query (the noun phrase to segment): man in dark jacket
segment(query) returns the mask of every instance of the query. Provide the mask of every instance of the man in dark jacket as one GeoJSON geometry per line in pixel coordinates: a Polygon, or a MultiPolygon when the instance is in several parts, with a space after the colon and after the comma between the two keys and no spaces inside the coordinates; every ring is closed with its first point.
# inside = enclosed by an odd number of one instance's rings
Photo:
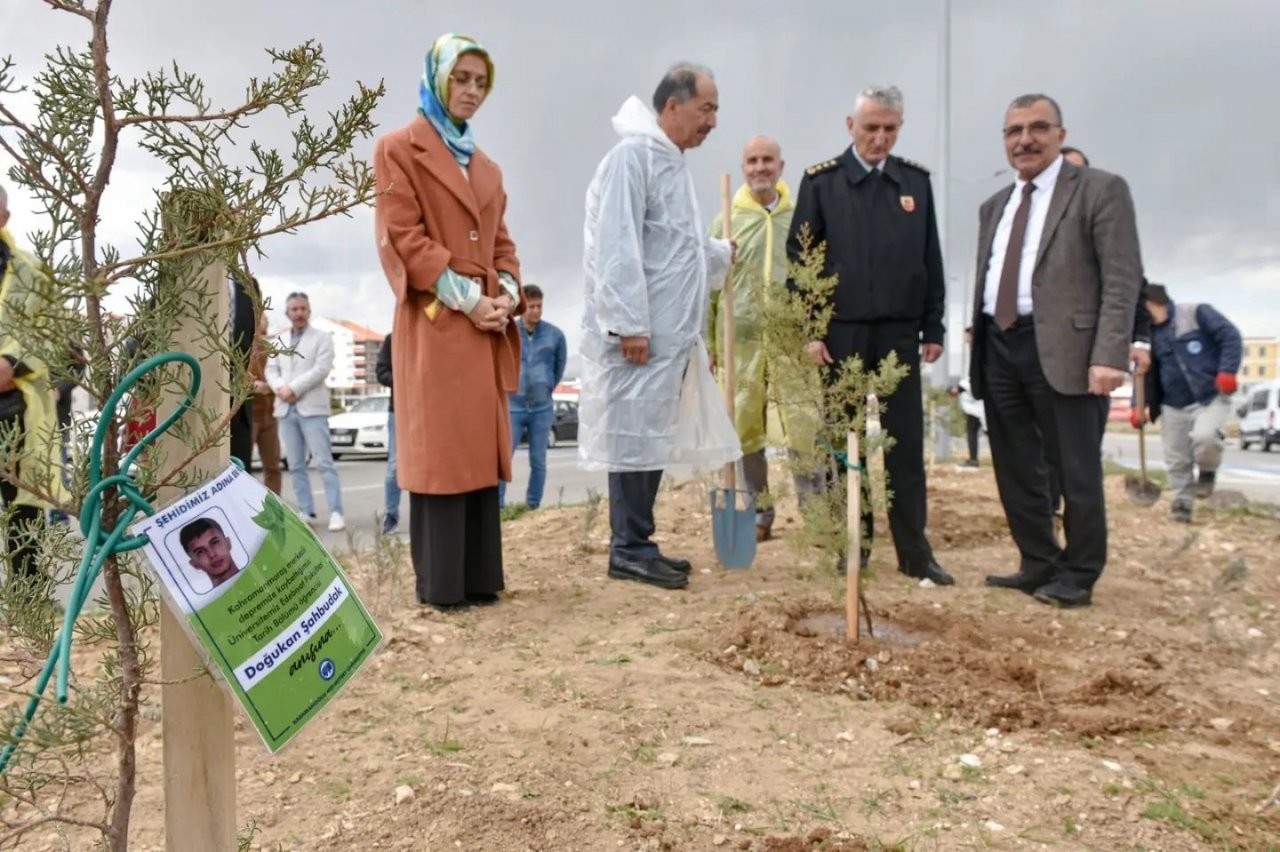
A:
{"type": "MultiPolygon", "coordinates": [[[[1231,412],[1230,396],[1237,390],[1237,375],[1242,357],[1242,340],[1239,330],[1209,304],[1174,304],[1163,285],[1147,285],[1147,306],[1152,318],[1153,368],[1145,379],[1151,420],[1163,416],[1162,440],[1170,483],[1174,496],[1170,516],[1174,521],[1191,522],[1195,495],[1210,496],[1223,452],[1223,427],[1231,412]],[[1198,487],[1193,473],[1199,468],[1198,487]]],[[[1147,413],[1133,410],[1131,424],[1138,428],[1147,413]]]]}
{"type": "Polygon", "coordinates": [[[388,438],[387,442],[388,452],[385,485],[385,507],[382,533],[387,536],[397,530],[401,500],[401,490],[397,482],[394,392],[392,374],[392,336],[390,332],[385,338],[380,348],[376,366],[376,377],[379,383],[389,389],[390,395],[388,410],[387,430],[388,438]]]}
{"type": "MultiPolygon", "coordinates": [[[[789,261],[802,261],[806,232],[814,247],[826,243],[826,275],[837,275],[832,317],[824,340],[808,342],[806,352],[823,368],[856,358],[873,370],[892,353],[910,372],[884,403],[882,425],[895,442],[886,452],[886,468],[893,500],[888,513],[900,572],[944,586],[955,581],[936,561],[926,535],[926,477],[923,456],[923,424],[921,363],[933,363],[943,355],[945,284],[930,177],[922,166],[890,154],[903,122],[903,98],[897,87],[871,87],[860,93],[846,124],[854,143],[836,158],[807,168],[799,189],[787,249],[789,261]]],[[[864,514],[863,565],[868,554],[870,518],[864,514]]]]}

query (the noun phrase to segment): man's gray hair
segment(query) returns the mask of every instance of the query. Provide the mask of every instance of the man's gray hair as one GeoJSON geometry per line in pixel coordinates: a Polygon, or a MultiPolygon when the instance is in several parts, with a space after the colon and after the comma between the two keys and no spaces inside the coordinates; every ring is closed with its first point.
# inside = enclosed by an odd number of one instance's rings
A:
{"type": "Polygon", "coordinates": [[[653,106],[656,112],[662,113],[669,99],[674,98],[678,104],[684,104],[696,95],[699,77],[705,77],[710,80],[714,80],[714,73],[705,66],[687,62],[681,62],[672,66],[663,77],[656,88],[653,97],[653,106]]]}
{"type": "Polygon", "coordinates": [[[854,106],[854,116],[858,113],[864,104],[868,102],[873,102],[881,106],[901,113],[904,109],[904,103],[903,96],[899,88],[895,86],[871,86],[862,90],[857,96],[854,106]]]}
{"type": "Polygon", "coordinates": [[[1022,108],[1028,108],[1039,102],[1047,102],[1053,109],[1056,117],[1056,121],[1059,126],[1063,126],[1063,121],[1061,108],[1054,98],[1042,93],[1032,93],[1019,96],[1010,103],[1009,109],[1022,108]]]}

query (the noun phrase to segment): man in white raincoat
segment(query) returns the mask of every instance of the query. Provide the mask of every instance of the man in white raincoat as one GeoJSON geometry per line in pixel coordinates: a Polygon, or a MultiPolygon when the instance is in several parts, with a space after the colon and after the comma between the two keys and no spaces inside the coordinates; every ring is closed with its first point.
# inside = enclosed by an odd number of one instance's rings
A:
{"type": "Polygon", "coordinates": [[[684,152],[701,144],[716,124],[719,94],[709,69],[681,63],[666,73],[653,95],[654,111],[631,96],[612,121],[621,139],[600,163],[587,193],[584,260],[586,287],[583,325],[579,452],[583,468],[609,471],[611,542],[608,576],[675,589],[688,585],[689,561],[663,556],[651,539],[655,527],[653,511],[664,466],[676,460],[709,467],[737,460],[742,452],[723,407],[718,408],[724,423],[686,423],[677,414],[695,409],[681,394],[716,395],[702,336],[711,286],[722,281],[733,259],[730,242],[707,238],[684,152]],[[727,440],[707,440],[705,436],[726,434],[727,440]],[[693,432],[704,436],[690,443],[693,432]]]}

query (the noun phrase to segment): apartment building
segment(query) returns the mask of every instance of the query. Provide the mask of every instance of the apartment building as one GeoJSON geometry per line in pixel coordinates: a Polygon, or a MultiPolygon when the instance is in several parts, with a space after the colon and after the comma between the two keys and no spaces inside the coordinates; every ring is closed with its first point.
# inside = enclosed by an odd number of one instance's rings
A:
{"type": "Polygon", "coordinates": [[[380,392],[384,389],[377,383],[376,374],[377,356],[385,335],[354,322],[326,317],[312,317],[312,325],[330,334],[334,343],[334,365],[326,383],[331,390],[334,400],[344,407],[356,399],[380,392]]]}
{"type": "Polygon", "coordinates": [[[1239,379],[1241,384],[1249,384],[1260,381],[1268,381],[1280,378],[1280,338],[1272,337],[1244,337],[1243,342],[1243,359],[1239,379]]]}

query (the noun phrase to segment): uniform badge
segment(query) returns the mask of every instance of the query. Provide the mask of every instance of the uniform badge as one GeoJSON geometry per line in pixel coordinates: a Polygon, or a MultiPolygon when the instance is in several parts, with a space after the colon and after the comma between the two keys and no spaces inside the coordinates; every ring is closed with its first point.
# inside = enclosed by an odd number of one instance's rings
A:
{"type": "Polygon", "coordinates": [[[900,196],[900,202],[903,210],[908,213],[914,212],[916,206],[914,197],[909,195],[900,196]]]}

